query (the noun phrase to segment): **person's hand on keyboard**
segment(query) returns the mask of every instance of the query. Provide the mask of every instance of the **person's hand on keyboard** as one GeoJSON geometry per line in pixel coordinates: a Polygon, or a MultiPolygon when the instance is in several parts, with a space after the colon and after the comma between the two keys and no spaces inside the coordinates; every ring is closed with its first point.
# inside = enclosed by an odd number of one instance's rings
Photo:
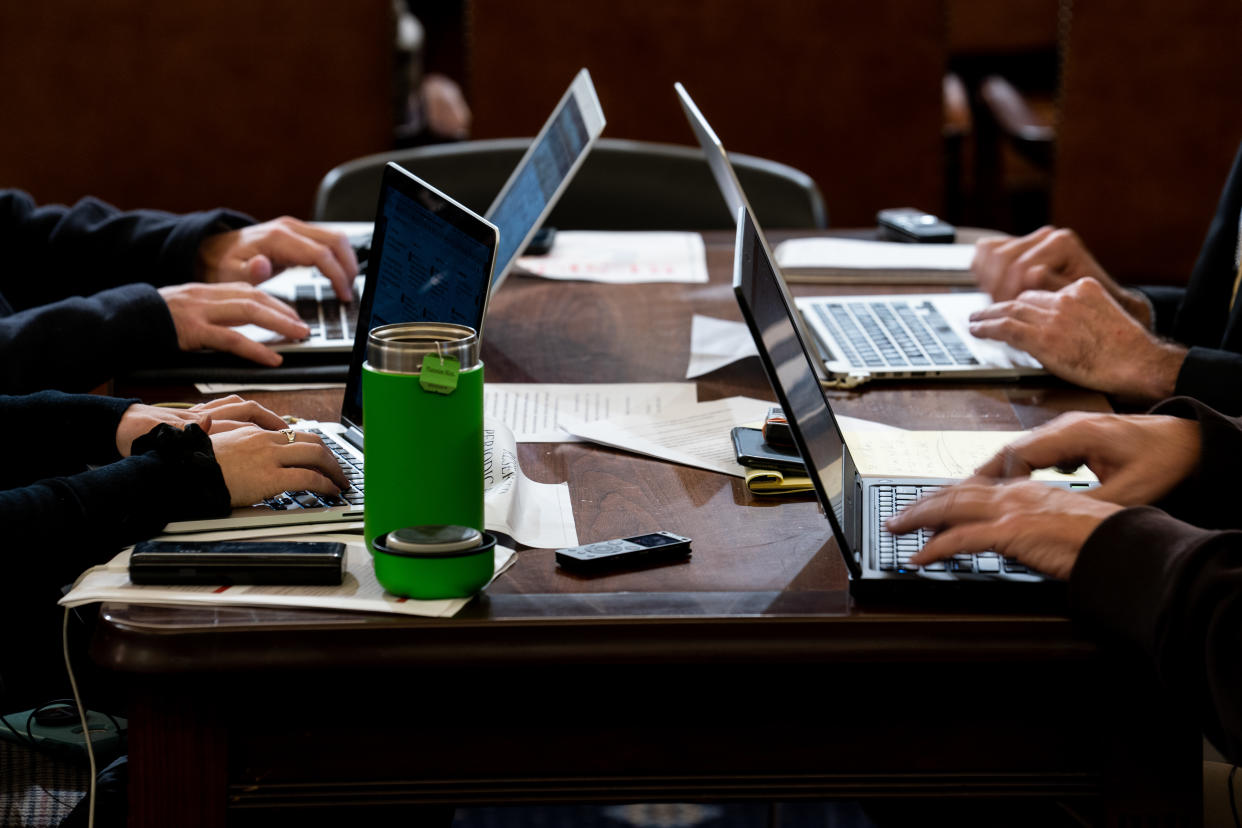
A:
{"type": "Polygon", "coordinates": [[[229,352],[269,367],[279,366],[283,360],[280,354],[234,330],[233,326],[253,324],[275,332],[290,340],[305,339],[311,330],[299,317],[295,310],[278,299],[246,283],[232,282],[217,284],[192,283],[160,288],[159,292],[167,305],[175,327],[179,348],[184,351],[194,351],[206,348],[229,352]]]}
{"type": "Polygon", "coordinates": [[[993,550],[1003,556],[1015,558],[1022,564],[1058,578],[1068,578],[1084,542],[1104,520],[1123,507],[1039,482],[1027,481],[965,482],[942,489],[915,503],[886,523],[886,528],[896,536],[927,527],[937,532],[910,561],[913,565],[923,566],[964,553],[975,553],[993,550]]]}
{"type": "Polygon", "coordinates": [[[311,266],[316,268],[330,281],[337,296],[344,302],[351,301],[353,281],[360,269],[349,239],[343,234],[288,217],[283,217],[271,221],[208,237],[199,248],[200,278],[206,282],[226,282],[238,280],[257,285],[290,266],[311,266]]]}
{"type": "Polygon", "coordinates": [[[1152,323],[1150,306],[1139,292],[1121,287],[1102,267],[1072,229],[1046,226],[1022,237],[1001,236],[984,238],[977,242],[971,269],[981,289],[989,294],[995,302],[1011,300],[1028,290],[1056,291],[1086,275],[1098,281],[1125,310],[1150,329],[1152,323]]]}
{"type": "Polygon", "coordinates": [[[978,469],[975,476],[983,478],[1026,478],[1034,469],[1075,467],[1084,463],[1095,473],[1102,485],[1085,493],[1093,497],[1126,506],[1151,504],[1161,499],[1192,473],[1200,458],[1201,435],[1198,422],[1177,417],[1154,415],[1123,415],[1076,412],[1062,415],[1019,438],[978,469]]]}
{"type": "Polygon", "coordinates": [[[243,426],[211,435],[212,445],[234,507],[247,506],[284,491],[306,491],[337,495],[349,485],[334,456],[317,436],[305,432],[265,430],[254,426],[243,426]]]}
{"type": "Polygon", "coordinates": [[[130,456],[133,441],[163,422],[180,429],[193,422],[209,434],[222,432],[249,425],[271,430],[284,429],[286,425],[282,418],[254,401],[245,400],[235,394],[185,408],[173,408],[140,404],[134,404],[125,410],[116,431],[116,445],[121,458],[130,456]]]}
{"type": "Polygon", "coordinates": [[[1084,387],[1152,402],[1171,396],[1188,349],[1158,337],[1131,315],[1093,278],[1084,277],[1057,291],[1028,291],[1009,301],[999,302],[970,315],[969,332],[976,337],[1001,341],[1033,356],[1052,374],[1084,387]]]}

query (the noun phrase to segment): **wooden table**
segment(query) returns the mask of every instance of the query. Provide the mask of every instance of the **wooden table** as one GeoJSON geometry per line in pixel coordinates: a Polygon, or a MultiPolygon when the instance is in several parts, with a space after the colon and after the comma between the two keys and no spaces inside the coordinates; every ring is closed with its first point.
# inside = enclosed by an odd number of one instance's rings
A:
{"type": "MultiPolygon", "coordinates": [[[[222,825],[229,818],[278,819],[267,809],[432,803],[835,797],[993,796],[1059,798],[1104,824],[1127,816],[1161,814],[1182,825],[1198,820],[1199,737],[1194,728],[1171,718],[1141,660],[1099,650],[1054,611],[993,613],[855,605],[826,521],[810,497],[755,499],[740,480],[586,444],[520,444],[522,470],[538,482],[569,482],[579,537],[584,543],[664,528],[695,539],[690,562],[594,579],[558,572],[551,550],[519,548],[519,562],[457,617],[441,620],[305,611],[104,606],[91,654],[119,675],[131,697],[131,825],[222,825]]],[[[685,376],[692,313],[740,320],[729,286],[731,234],[709,234],[707,285],[608,286],[512,278],[492,301],[483,354],[489,380],[516,382],[673,381],[685,376]]],[[[1066,409],[1108,409],[1101,396],[1051,381],[983,385],[913,383],[831,394],[840,412],[906,427],[1012,429],[1031,427],[1066,409]]],[[[750,358],[700,380],[700,400],[742,394],[773,399],[757,361],[750,358]]],[[[275,409],[321,419],[335,417],[340,392],[254,393],[275,409]]]]}

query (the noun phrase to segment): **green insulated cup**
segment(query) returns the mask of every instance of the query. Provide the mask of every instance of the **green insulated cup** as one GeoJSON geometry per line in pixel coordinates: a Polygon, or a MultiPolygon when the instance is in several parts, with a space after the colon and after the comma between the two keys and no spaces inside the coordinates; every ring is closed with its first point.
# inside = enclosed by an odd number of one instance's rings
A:
{"type": "Polygon", "coordinates": [[[483,481],[483,366],[479,358],[479,337],[471,327],[442,323],[403,323],[380,326],[370,331],[366,360],[362,369],[365,498],[364,503],[365,540],[369,551],[376,537],[404,527],[428,525],[454,525],[484,530],[483,481]]]}

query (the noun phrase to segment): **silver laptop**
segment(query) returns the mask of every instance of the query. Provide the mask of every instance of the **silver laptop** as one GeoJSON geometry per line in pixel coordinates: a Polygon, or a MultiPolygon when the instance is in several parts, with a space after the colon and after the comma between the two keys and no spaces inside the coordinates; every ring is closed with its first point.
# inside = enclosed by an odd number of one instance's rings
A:
{"type": "MultiPolygon", "coordinates": [[[[990,304],[990,298],[983,292],[970,293],[857,295],[799,298],[795,304],[801,314],[797,324],[804,339],[815,344],[821,358],[815,369],[823,385],[840,388],[853,387],[874,379],[943,378],[966,379],[1011,378],[1045,374],[1044,368],[1030,355],[999,342],[975,338],[968,331],[969,314],[990,304]]],[[[674,86],[685,114],[702,148],[731,216],[742,206],[754,215],[721,142],[680,82],[674,86]]],[[[782,295],[788,300],[788,292],[782,285],[782,295]]]]}
{"type": "Polygon", "coordinates": [[[363,412],[361,379],[368,332],[376,326],[400,322],[431,321],[475,325],[485,316],[499,236],[494,225],[398,166],[390,163],[384,171],[364,289],[359,303],[361,324],[355,335],[339,423],[301,423],[296,428],[318,433],[336,456],[352,487],[339,497],[324,497],[311,492],[286,492],[255,505],[236,509],[227,517],[171,523],[164,530],[168,533],[358,520],[363,517],[363,412]]]}
{"type": "MultiPolygon", "coordinates": [[[[485,217],[499,228],[500,238],[491,290],[497,289],[513,267],[516,260],[556,204],[603,131],[606,121],[588,70],[580,70],[490,206],[485,217]]],[[[256,326],[244,326],[238,330],[280,352],[344,352],[353,348],[358,303],[339,303],[327,279],[314,268],[292,268],[264,284],[264,289],[291,304],[312,330],[308,339],[293,343],[256,326]]],[[[370,233],[353,228],[344,228],[362,263],[371,256],[366,244],[370,233]]],[[[483,326],[481,318],[464,323],[478,330],[483,326]]],[[[355,297],[363,293],[361,275],[355,285],[355,297]]]]}
{"type": "MultiPolygon", "coordinates": [[[[734,291],[743,315],[755,341],[764,370],[789,423],[798,450],[809,470],[815,493],[829,521],[840,552],[850,573],[852,593],[878,598],[940,590],[957,595],[974,590],[986,590],[983,596],[1028,594],[1034,597],[1063,591],[1065,583],[1047,578],[993,552],[964,554],[920,568],[910,564],[910,559],[929,537],[925,531],[895,537],[883,529],[883,521],[930,490],[956,481],[936,478],[880,478],[859,473],[814,369],[817,359],[797,331],[797,310],[789,303],[778,272],[748,209],[739,207],[734,266],[734,291]]],[[[1083,489],[1093,484],[1069,481],[1049,484],[1083,489]]]]}

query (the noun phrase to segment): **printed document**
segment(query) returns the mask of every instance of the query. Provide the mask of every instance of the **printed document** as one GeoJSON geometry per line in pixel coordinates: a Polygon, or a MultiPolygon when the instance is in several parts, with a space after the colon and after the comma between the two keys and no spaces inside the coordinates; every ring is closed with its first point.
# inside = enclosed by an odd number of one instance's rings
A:
{"type": "Polygon", "coordinates": [[[689,232],[639,232],[557,231],[551,251],[544,256],[523,256],[518,258],[516,266],[529,273],[551,279],[589,281],[617,284],[661,282],[694,283],[708,283],[705,248],[701,234],[689,232]]]}
{"type": "Polygon", "coordinates": [[[576,442],[580,440],[557,425],[561,418],[566,417],[585,422],[633,414],[659,415],[663,410],[697,401],[697,389],[694,383],[679,383],[559,384],[484,383],[484,415],[505,423],[513,432],[517,442],[576,442]]]}

